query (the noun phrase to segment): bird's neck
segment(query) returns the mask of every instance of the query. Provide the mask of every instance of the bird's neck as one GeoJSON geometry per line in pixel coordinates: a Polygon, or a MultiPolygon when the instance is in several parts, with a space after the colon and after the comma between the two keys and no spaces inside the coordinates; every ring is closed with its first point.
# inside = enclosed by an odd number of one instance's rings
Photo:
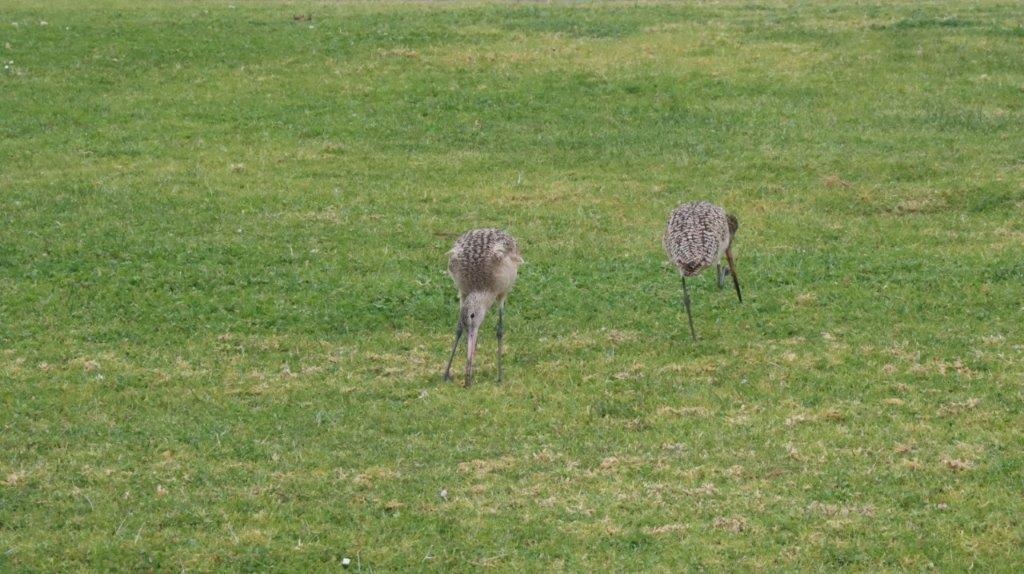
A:
{"type": "Polygon", "coordinates": [[[495,294],[488,292],[474,292],[465,296],[462,302],[463,307],[486,310],[493,304],[496,298],[495,294]]]}

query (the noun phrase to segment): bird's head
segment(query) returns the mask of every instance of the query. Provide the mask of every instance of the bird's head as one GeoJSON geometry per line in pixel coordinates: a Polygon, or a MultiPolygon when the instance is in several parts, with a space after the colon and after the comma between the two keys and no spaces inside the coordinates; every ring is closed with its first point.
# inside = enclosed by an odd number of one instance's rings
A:
{"type": "Polygon", "coordinates": [[[485,293],[471,293],[462,299],[460,307],[460,323],[467,333],[468,352],[470,361],[475,354],[477,335],[479,329],[489,308],[494,302],[493,296],[485,293]]]}
{"type": "Polygon", "coordinates": [[[736,216],[730,213],[726,214],[728,224],[728,228],[730,233],[730,237],[733,237],[735,235],[739,225],[736,216]]]}
{"type": "Polygon", "coordinates": [[[460,319],[462,326],[470,332],[475,332],[482,323],[487,312],[494,301],[488,294],[482,293],[471,293],[463,298],[460,304],[460,319]]]}

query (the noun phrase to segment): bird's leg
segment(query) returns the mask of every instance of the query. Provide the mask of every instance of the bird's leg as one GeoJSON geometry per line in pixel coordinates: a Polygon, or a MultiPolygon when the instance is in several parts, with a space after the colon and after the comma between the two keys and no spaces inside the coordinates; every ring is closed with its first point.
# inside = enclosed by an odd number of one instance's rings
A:
{"type": "Polygon", "coordinates": [[[731,252],[731,247],[726,249],[726,255],[729,265],[730,273],[732,277],[734,286],[739,300],[742,304],[742,298],[741,291],[736,270],[734,259],[731,252]]]}
{"type": "Polygon", "coordinates": [[[499,305],[498,312],[498,317],[496,329],[497,345],[497,365],[498,369],[497,382],[502,383],[502,374],[503,338],[504,331],[503,322],[503,307],[504,303],[503,302],[499,305]]]}
{"type": "Polygon", "coordinates": [[[724,284],[725,272],[720,262],[716,266],[716,271],[717,285],[720,291],[724,288],[724,284]]]}
{"type": "Polygon", "coordinates": [[[444,381],[450,380],[450,370],[453,360],[456,351],[462,335],[463,327],[460,314],[460,319],[458,320],[455,335],[455,340],[450,353],[443,376],[444,381]]]}
{"type": "Polygon", "coordinates": [[[689,325],[691,330],[692,337],[696,341],[697,337],[695,331],[692,318],[691,307],[691,302],[687,286],[685,280],[685,276],[682,276],[683,300],[688,316],[689,325]]]}

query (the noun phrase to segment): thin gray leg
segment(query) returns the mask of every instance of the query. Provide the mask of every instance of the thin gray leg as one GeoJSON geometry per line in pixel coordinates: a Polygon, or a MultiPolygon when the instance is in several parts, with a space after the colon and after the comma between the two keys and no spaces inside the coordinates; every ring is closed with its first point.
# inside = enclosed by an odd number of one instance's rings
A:
{"type": "Polygon", "coordinates": [[[502,368],[503,348],[503,337],[504,333],[503,320],[503,307],[504,303],[502,302],[499,307],[498,314],[498,318],[496,330],[497,342],[497,361],[498,369],[497,382],[501,384],[503,372],[502,368]]]}
{"type": "Polygon", "coordinates": [[[456,351],[462,335],[463,329],[460,315],[455,334],[455,340],[450,353],[444,373],[443,378],[446,382],[451,379],[450,370],[453,360],[456,351]]]}
{"type": "Polygon", "coordinates": [[[719,262],[716,266],[717,285],[720,291],[724,288],[725,280],[725,271],[722,265],[719,262]]]}
{"type": "Polygon", "coordinates": [[[691,332],[694,341],[698,340],[697,339],[692,319],[691,302],[687,286],[685,280],[685,276],[682,277],[683,298],[684,304],[688,315],[688,319],[691,332]]]}

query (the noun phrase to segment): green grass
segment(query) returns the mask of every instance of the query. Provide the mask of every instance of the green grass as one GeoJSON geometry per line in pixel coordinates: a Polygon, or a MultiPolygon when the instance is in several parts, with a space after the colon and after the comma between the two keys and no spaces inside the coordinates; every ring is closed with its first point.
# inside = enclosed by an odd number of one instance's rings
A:
{"type": "Polygon", "coordinates": [[[863,2],[835,8],[817,2],[676,4],[359,4],[303,2],[7,2],[0,11],[0,210],[0,570],[338,570],[344,556],[361,572],[416,570],[615,571],[709,569],[1015,571],[1024,564],[1024,162],[1024,17],[1017,2],[863,2]],[[506,308],[506,385],[495,386],[493,315],[481,340],[477,384],[469,390],[439,380],[457,310],[444,252],[465,228],[502,226],[518,237],[526,263],[506,308]],[[690,342],[676,272],[666,264],[659,238],[671,207],[697,197],[721,203],[740,217],[735,250],[746,302],[715,288],[711,272],[691,282],[699,342],[690,342]]]}

